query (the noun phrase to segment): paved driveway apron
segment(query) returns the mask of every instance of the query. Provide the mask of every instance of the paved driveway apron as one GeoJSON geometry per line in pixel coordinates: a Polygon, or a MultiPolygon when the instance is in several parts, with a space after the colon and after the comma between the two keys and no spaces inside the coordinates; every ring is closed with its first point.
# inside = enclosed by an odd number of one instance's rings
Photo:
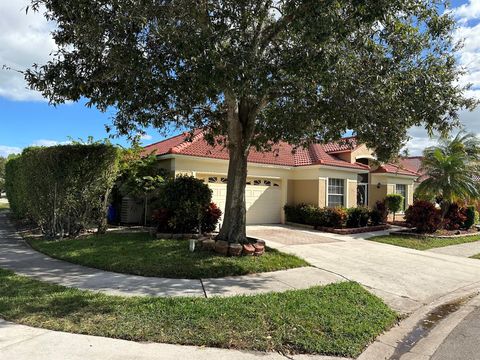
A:
{"type": "Polygon", "coordinates": [[[312,265],[343,277],[360,283],[379,296],[393,308],[403,313],[408,313],[426,304],[443,295],[467,286],[480,286],[480,260],[464,258],[430,252],[425,252],[369,241],[364,238],[372,234],[350,236],[330,234],[310,230],[296,229],[285,226],[249,226],[246,233],[250,236],[261,238],[267,241],[267,245],[304,258],[312,265]]]}

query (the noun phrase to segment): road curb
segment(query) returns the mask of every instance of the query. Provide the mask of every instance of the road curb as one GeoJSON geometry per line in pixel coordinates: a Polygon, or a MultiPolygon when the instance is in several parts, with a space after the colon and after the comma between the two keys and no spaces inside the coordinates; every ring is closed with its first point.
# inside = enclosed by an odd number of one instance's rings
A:
{"type": "Polygon", "coordinates": [[[423,306],[401,321],[389,331],[379,336],[358,358],[358,360],[393,360],[404,359],[427,360],[431,357],[449,334],[464,318],[474,310],[475,306],[480,305],[480,282],[458,289],[437,299],[429,304],[423,306]],[[411,344],[409,350],[401,354],[395,354],[396,350],[411,333],[417,329],[419,324],[424,320],[436,309],[443,306],[460,301],[465,302],[456,310],[437,322],[424,337],[420,336],[415,342],[411,344]]]}

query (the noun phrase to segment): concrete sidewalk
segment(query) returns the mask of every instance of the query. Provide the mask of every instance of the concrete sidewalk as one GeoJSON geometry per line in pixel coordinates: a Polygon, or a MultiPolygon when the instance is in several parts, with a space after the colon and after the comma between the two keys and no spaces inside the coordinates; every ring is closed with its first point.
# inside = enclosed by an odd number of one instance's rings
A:
{"type": "Polygon", "coordinates": [[[8,220],[5,213],[0,213],[0,268],[9,269],[19,274],[29,276],[39,280],[71,287],[87,290],[97,291],[113,295],[130,296],[197,296],[201,297],[220,296],[246,295],[278,291],[307,288],[317,285],[323,285],[344,280],[342,277],[313,267],[306,267],[274,272],[234,277],[196,280],[186,279],[175,279],[135,276],[104,271],[73,264],[64,261],[53,259],[30,248],[16,232],[8,220]]]}
{"type": "Polygon", "coordinates": [[[342,360],[337,357],[313,356],[286,356],[276,353],[266,353],[234,350],[200,347],[152,343],[143,343],[107,338],[67,333],[35,328],[14,324],[0,319],[0,359],[5,360],[134,360],[181,360],[185,359],[208,360],[214,359],[223,360],[283,360],[287,359],[306,360],[342,360]]]}
{"type": "Polygon", "coordinates": [[[465,257],[470,257],[475,255],[480,254],[480,241],[475,241],[477,242],[473,242],[455,245],[447,246],[439,248],[435,248],[427,250],[426,251],[442,254],[454,256],[465,257]]]}
{"type": "Polygon", "coordinates": [[[311,264],[319,268],[358,282],[380,297],[392,308],[402,313],[409,313],[428,303],[444,295],[465,287],[474,285],[480,287],[480,260],[464,258],[388,245],[366,240],[371,234],[357,234],[353,236],[338,235],[281,226],[248,226],[247,233],[251,236],[255,236],[266,240],[270,246],[303,258],[311,264]],[[281,242],[285,238],[293,238],[299,233],[303,239],[302,244],[285,244],[281,242]],[[305,244],[307,236],[311,239],[310,243],[305,244]]]}

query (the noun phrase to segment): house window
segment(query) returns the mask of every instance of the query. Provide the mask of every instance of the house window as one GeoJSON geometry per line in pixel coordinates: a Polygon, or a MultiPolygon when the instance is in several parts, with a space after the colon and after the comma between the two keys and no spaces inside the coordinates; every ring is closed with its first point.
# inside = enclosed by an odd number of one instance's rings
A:
{"type": "Polygon", "coordinates": [[[398,194],[402,195],[404,198],[404,200],[401,211],[405,210],[406,206],[407,198],[407,192],[406,185],[404,184],[396,184],[395,192],[398,194]]]}
{"type": "Polygon", "coordinates": [[[344,180],[342,179],[334,179],[330,178],[328,181],[328,206],[331,207],[339,207],[344,206],[344,180]]]}

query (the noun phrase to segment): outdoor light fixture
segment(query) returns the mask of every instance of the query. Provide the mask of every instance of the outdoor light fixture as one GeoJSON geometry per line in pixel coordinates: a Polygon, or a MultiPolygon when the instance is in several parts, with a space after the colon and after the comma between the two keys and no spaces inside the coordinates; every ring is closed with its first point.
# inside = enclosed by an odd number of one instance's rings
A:
{"type": "Polygon", "coordinates": [[[380,189],[381,185],[380,181],[379,183],[378,181],[377,188],[378,189],[380,189]]]}

